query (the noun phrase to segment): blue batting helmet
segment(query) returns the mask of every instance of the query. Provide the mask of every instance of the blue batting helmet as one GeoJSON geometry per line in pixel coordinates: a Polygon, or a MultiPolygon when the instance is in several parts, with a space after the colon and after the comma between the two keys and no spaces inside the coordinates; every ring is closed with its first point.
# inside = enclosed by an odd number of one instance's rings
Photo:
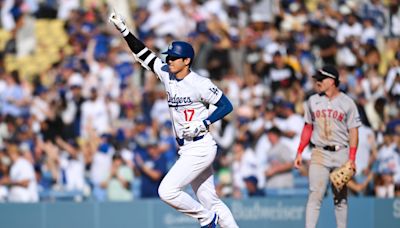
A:
{"type": "Polygon", "coordinates": [[[167,51],[163,52],[162,53],[162,54],[166,54],[169,56],[180,57],[184,58],[188,58],[193,59],[194,57],[194,50],[191,44],[188,43],[183,41],[173,41],[169,46],[167,51]]]}

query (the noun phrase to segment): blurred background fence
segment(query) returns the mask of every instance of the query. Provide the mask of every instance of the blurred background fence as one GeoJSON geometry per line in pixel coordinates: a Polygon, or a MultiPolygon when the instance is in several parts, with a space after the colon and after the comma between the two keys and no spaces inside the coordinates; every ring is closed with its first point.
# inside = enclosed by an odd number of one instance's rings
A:
{"type": "MultiPolygon", "coordinates": [[[[138,201],[121,203],[113,202],[91,202],[77,203],[69,202],[22,204],[0,204],[0,221],[2,221],[2,227],[13,228],[24,228],[28,227],[41,228],[129,228],[137,227],[148,228],[193,228],[198,227],[196,221],[173,210],[158,200],[136,200],[138,201]]],[[[239,226],[244,228],[263,227],[275,227],[284,228],[303,227],[306,199],[301,197],[289,198],[279,198],[259,198],[240,200],[226,200],[238,222],[239,226]]],[[[400,199],[354,198],[350,198],[349,217],[348,227],[377,228],[400,228],[400,199]]],[[[336,228],[332,199],[328,198],[323,203],[318,228],[336,228]]]]}

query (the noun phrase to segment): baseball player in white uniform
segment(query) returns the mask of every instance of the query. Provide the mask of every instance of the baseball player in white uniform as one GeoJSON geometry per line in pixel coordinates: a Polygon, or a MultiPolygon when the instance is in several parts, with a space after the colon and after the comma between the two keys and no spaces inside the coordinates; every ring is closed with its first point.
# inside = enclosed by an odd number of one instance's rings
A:
{"type": "MultiPolygon", "coordinates": [[[[356,106],[353,100],[338,89],[339,81],[339,74],[336,68],[328,65],[319,70],[317,74],[313,76],[317,84],[317,89],[319,93],[312,96],[306,102],[304,115],[305,121],[297,154],[294,164],[295,168],[300,168],[302,161],[301,153],[309,143],[312,148],[311,162],[309,169],[309,196],[306,209],[306,228],[315,228],[318,220],[321,203],[327,187],[330,172],[341,166],[349,160],[352,166],[355,170],[355,161],[358,142],[358,129],[361,125],[359,114],[356,106]]],[[[345,228],[347,225],[347,188],[345,187],[339,192],[333,187],[336,222],[338,228],[345,228]]]]}
{"type": "Polygon", "coordinates": [[[215,142],[208,130],[209,125],[225,116],[233,110],[232,105],[220,89],[215,86],[209,79],[200,76],[190,70],[194,55],[194,50],[190,44],[182,41],[174,41],[163,54],[167,55],[166,64],[159,58],[131,33],[120,16],[113,12],[109,19],[122,34],[137,61],[145,68],[153,71],[164,85],[167,94],[169,109],[177,141],[180,147],[178,152],[180,157],[166,175],[159,186],[159,195],[162,200],[179,211],[198,220],[202,227],[216,227],[217,222],[221,227],[233,228],[238,227],[229,209],[218,197],[215,190],[212,164],[216,155],[217,147],[215,142]],[[182,189],[190,183],[199,201],[194,199],[182,189]],[[210,115],[208,108],[211,103],[218,108],[210,115]]]}

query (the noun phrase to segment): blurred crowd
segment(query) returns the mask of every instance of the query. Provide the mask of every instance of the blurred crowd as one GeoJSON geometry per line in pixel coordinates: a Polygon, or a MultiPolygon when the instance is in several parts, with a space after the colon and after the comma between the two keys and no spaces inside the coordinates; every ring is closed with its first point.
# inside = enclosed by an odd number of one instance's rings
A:
{"type": "MultiPolygon", "coordinates": [[[[166,49],[172,40],[185,40],[194,45],[196,55],[192,69],[215,82],[234,104],[234,112],[212,126],[211,131],[218,145],[218,155],[214,165],[217,191],[220,196],[237,198],[307,195],[307,164],[300,170],[292,169],[303,124],[303,101],[314,92],[313,73],[324,64],[332,64],[338,67],[340,74],[340,89],[352,97],[358,106],[363,124],[359,131],[359,143],[356,163],[358,172],[348,186],[352,196],[400,197],[400,0],[351,0],[347,1],[297,0],[120,0],[116,1],[66,0],[1,0],[1,30],[11,34],[0,54],[0,202],[28,202],[62,200],[128,201],[141,198],[157,197],[157,188],[160,181],[177,158],[177,144],[173,133],[165,94],[154,74],[145,70],[135,61],[122,37],[106,20],[113,8],[125,17],[132,32],[157,54],[166,49]],[[62,20],[71,52],[59,51],[56,62],[42,72],[29,76],[19,69],[8,71],[4,59],[8,56],[21,56],[34,54],[36,48],[30,41],[35,35],[27,29],[29,22],[41,20],[62,20]]],[[[311,153],[308,149],[303,163],[308,163],[311,153]]]]}

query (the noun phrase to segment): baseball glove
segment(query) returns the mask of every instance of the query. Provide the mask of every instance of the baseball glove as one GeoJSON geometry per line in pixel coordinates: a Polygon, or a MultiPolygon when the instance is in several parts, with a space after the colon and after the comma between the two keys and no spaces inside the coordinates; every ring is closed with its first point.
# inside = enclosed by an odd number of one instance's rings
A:
{"type": "Polygon", "coordinates": [[[345,185],[350,181],[353,176],[355,172],[354,168],[352,168],[350,160],[342,166],[334,170],[330,175],[330,179],[332,183],[338,192],[340,192],[345,185]]]}

